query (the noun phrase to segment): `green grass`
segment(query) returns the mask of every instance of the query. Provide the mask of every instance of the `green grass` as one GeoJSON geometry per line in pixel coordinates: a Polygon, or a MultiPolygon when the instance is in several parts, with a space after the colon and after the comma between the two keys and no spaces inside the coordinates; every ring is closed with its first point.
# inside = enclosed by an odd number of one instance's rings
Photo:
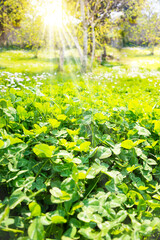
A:
{"type": "Polygon", "coordinates": [[[47,59],[43,59],[39,58],[38,59],[34,58],[34,53],[30,52],[31,51],[15,50],[8,50],[10,51],[1,52],[0,54],[1,66],[0,66],[2,70],[4,70],[12,72],[22,72],[35,73],[39,73],[45,71],[49,72],[50,71],[51,71],[53,67],[53,63],[47,59]]]}
{"type": "MultiPolygon", "coordinates": [[[[0,70],[4,71],[15,72],[21,72],[31,74],[41,73],[44,72],[48,72],[52,73],[57,70],[58,66],[58,52],[52,52],[54,51],[49,52],[48,50],[41,50],[38,54],[38,58],[35,58],[34,52],[30,51],[20,50],[4,50],[0,52],[0,58],[1,62],[0,66],[0,70]]],[[[120,51],[110,47],[107,47],[107,54],[113,55],[115,60],[111,61],[105,64],[101,67],[98,63],[94,63],[94,72],[102,71],[106,71],[106,68],[111,68],[115,66],[122,65],[126,66],[128,68],[133,66],[137,66],[141,68],[148,69],[154,69],[156,70],[160,68],[160,52],[158,48],[155,48],[155,56],[149,56],[150,50],[146,48],[125,48],[120,51]],[[120,58],[119,62],[115,59],[120,58]]],[[[73,73],[80,70],[78,55],[75,50],[66,50],[66,58],[64,66],[64,72],[73,73]]],[[[100,56],[102,51],[97,51],[96,56],[100,56]]]]}
{"type": "MultiPolygon", "coordinates": [[[[154,54],[155,55],[150,55],[150,49],[148,48],[135,47],[131,48],[127,47],[128,48],[124,48],[120,51],[114,48],[112,48],[108,46],[106,49],[107,49],[107,54],[112,55],[115,57],[115,61],[117,57],[120,59],[120,63],[128,67],[136,66],[141,68],[153,70],[152,69],[158,70],[156,69],[160,68],[160,52],[159,47],[155,47],[154,54]]],[[[99,50],[97,54],[99,55],[102,53],[99,50]]]]}
{"type": "MultiPolygon", "coordinates": [[[[4,51],[0,51],[0,59],[1,63],[0,66],[0,70],[3,70],[11,72],[21,72],[31,74],[41,73],[44,72],[48,72],[52,73],[53,71],[57,70],[58,66],[58,53],[56,52],[43,51],[39,51],[38,56],[38,58],[35,58],[35,54],[33,51],[17,50],[8,50],[4,51]]],[[[69,67],[69,70],[71,71],[76,68],[78,69],[80,67],[74,63],[77,61],[78,64],[79,60],[75,57],[71,51],[67,51],[67,59],[65,63],[64,69],[67,73],[69,67]],[[68,61],[70,66],[68,67],[68,61]]]]}
{"type": "Polygon", "coordinates": [[[150,49],[146,48],[147,49],[141,48],[134,48],[130,49],[126,48],[128,49],[123,49],[122,53],[124,57],[122,57],[122,62],[125,64],[129,64],[129,66],[137,66],[142,68],[153,69],[157,70],[160,66],[160,53],[159,48],[155,48],[155,53],[154,55],[150,55],[150,49]],[[127,55],[126,57],[124,56],[127,55]]]}
{"type": "MultiPolygon", "coordinates": [[[[160,226],[160,152],[160,99],[159,95],[160,77],[160,72],[150,66],[137,68],[137,64],[130,68],[129,60],[142,59],[158,59],[158,55],[154,57],[147,56],[144,50],[144,56],[137,57],[139,50],[123,49],[128,55],[123,63],[115,61],[110,62],[109,66],[99,66],[96,62],[93,71],[83,75],[79,74],[78,67],[71,60],[71,64],[65,64],[64,74],[56,71],[57,66],[52,57],[43,52],[39,54],[39,58],[34,60],[32,52],[20,51],[1,51],[0,56],[2,65],[0,75],[0,187],[1,191],[0,198],[0,239],[23,240],[46,240],[53,239],[58,240],[85,239],[98,240],[149,240],[158,238],[160,226]]],[[[69,51],[67,56],[72,56],[69,51]]],[[[118,51],[114,49],[116,55],[118,51]]]]}

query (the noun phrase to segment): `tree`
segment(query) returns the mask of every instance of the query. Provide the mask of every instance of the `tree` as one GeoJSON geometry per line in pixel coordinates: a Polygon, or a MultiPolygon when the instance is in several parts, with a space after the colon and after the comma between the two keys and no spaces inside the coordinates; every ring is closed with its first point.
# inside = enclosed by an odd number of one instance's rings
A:
{"type": "Polygon", "coordinates": [[[77,3],[77,8],[76,9],[77,15],[75,17],[80,20],[80,22],[77,27],[81,33],[81,39],[83,39],[83,45],[81,41],[77,45],[82,47],[83,51],[79,51],[79,52],[83,52],[83,54],[81,58],[82,60],[82,68],[85,72],[87,68],[88,46],[90,43],[91,55],[91,67],[94,61],[97,38],[97,33],[96,31],[100,29],[105,29],[105,30],[101,32],[104,32],[106,36],[106,31],[108,31],[108,26],[112,24],[109,20],[111,15],[112,11],[119,12],[124,11],[127,2],[129,1],[125,0],[110,0],[106,1],[98,0],[97,1],[93,0],[77,0],[77,2],[72,0],[76,6],[75,2],[77,3]]]}
{"type": "Polygon", "coordinates": [[[160,15],[158,10],[157,12],[158,5],[160,9],[159,1],[158,0],[154,0],[154,4],[151,0],[150,1],[146,1],[145,3],[137,24],[137,31],[139,35],[140,40],[142,41],[150,47],[151,51],[151,55],[155,54],[154,53],[154,47],[158,42],[159,44],[160,36],[160,15]]]}
{"type": "Polygon", "coordinates": [[[151,0],[139,0],[131,6],[125,10],[125,18],[124,31],[125,37],[128,42],[132,42],[136,44],[144,45],[148,45],[151,49],[151,54],[154,54],[154,46],[159,43],[160,35],[160,16],[159,14],[160,4],[158,0],[153,1],[151,0]]]}
{"type": "Polygon", "coordinates": [[[26,1],[24,0],[1,0],[0,3],[0,40],[1,44],[7,44],[10,39],[11,43],[13,40],[12,38],[15,37],[10,33],[13,33],[13,30],[19,28],[21,20],[22,19],[24,14],[24,10],[26,6],[26,1]]]}

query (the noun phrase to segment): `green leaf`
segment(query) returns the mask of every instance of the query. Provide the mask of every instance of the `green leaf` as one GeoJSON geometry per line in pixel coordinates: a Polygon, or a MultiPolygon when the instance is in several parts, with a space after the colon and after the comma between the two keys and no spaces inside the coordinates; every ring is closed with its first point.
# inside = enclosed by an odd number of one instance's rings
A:
{"type": "Polygon", "coordinates": [[[7,108],[7,101],[5,99],[1,99],[0,102],[0,107],[3,108],[7,108]]]}
{"type": "Polygon", "coordinates": [[[134,146],[134,144],[132,140],[126,140],[121,143],[121,147],[122,147],[129,150],[130,148],[131,150],[134,146]]]}
{"type": "MultiPolygon", "coordinates": [[[[74,227],[69,228],[64,234],[64,236],[63,236],[62,235],[62,240],[64,239],[65,240],[65,238],[64,237],[70,237],[68,238],[73,239],[75,236],[77,231],[76,227],[72,226],[74,227]]],[[[67,239],[66,238],[66,240],[67,240],[67,239]]]]}
{"type": "Polygon", "coordinates": [[[44,240],[44,229],[42,224],[39,218],[35,218],[31,224],[30,225],[28,229],[28,234],[31,240],[44,240]]]}
{"type": "Polygon", "coordinates": [[[66,160],[68,162],[72,162],[73,160],[73,154],[65,150],[60,150],[58,154],[59,159],[60,158],[64,158],[64,160],[66,160]]]}
{"type": "Polygon", "coordinates": [[[144,199],[141,199],[138,204],[137,209],[139,212],[143,211],[144,213],[145,209],[146,211],[147,205],[144,199]]]}
{"type": "Polygon", "coordinates": [[[22,124],[22,128],[25,136],[33,136],[34,134],[33,130],[27,130],[22,124]]]}
{"type": "Polygon", "coordinates": [[[57,114],[56,118],[61,121],[65,121],[67,117],[66,115],[62,114],[58,115],[57,114]]]}
{"type": "Polygon", "coordinates": [[[47,121],[51,124],[52,128],[58,128],[60,126],[60,122],[59,122],[55,119],[50,119],[47,121]]]}
{"type": "Polygon", "coordinates": [[[9,206],[7,206],[4,211],[4,212],[0,214],[0,225],[1,223],[5,218],[9,216],[9,212],[10,212],[9,206]]]}
{"type": "Polygon", "coordinates": [[[160,195],[159,194],[155,194],[154,196],[153,194],[153,198],[158,199],[156,200],[160,200],[160,195]]]}
{"type": "Polygon", "coordinates": [[[33,130],[36,135],[40,135],[42,133],[46,133],[47,131],[47,127],[45,126],[41,127],[35,124],[34,127],[36,128],[33,130]]]}
{"type": "Polygon", "coordinates": [[[31,202],[29,205],[29,209],[31,212],[31,216],[34,217],[42,215],[41,214],[41,209],[40,205],[35,202],[31,202]]]}
{"type": "Polygon", "coordinates": [[[139,185],[138,190],[142,190],[140,191],[145,190],[149,188],[144,186],[140,186],[139,185]]]}
{"type": "Polygon", "coordinates": [[[77,203],[74,205],[73,206],[69,214],[72,215],[74,214],[76,210],[82,208],[84,204],[82,203],[77,203]]]}
{"type": "Polygon", "coordinates": [[[20,237],[16,240],[32,240],[28,237],[20,237]]]}
{"type": "Polygon", "coordinates": [[[55,187],[51,189],[50,192],[52,194],[51,199],[52,202],[55,203],[59,203],[63,202],[68,201],[71,199],[71,195],[64,191],[63,191],[56,187],[55,187]]]}
{"type": "Polygon", "coordinates": [[[19,104],[17,108],[17,112],[18,114],[20,119],[23,120],[27,119],[28,115],[27,111],[21,106],[19,104]]]}
{"type": "Polygon", "coordinates": [[[128,172],[132,172],[137,169],[142,167],[140,166],[135,166],[133,165],[132,167],[128,167],[127,170],[128,172]]]}
{"type": "Polygon", "coordinates": [[[138,205],[140,200],[143,200],[143,198],[141,194],[135,191],[131,190],[127,193],[126,197],[127,195],[128,201],[126,205],[129,207],[133,206],[134,205],[138,205]]]}
{"type": "Polygon", "coordinates": [[[116,144],[112,150],[115,155],[119,155],[121,152],[121,144],[116,144]]]}
{"type": "Polygon", "coordinates": [[[147,137],[152,134],[149,132],[151,131],[149,131],[145,128],[137,125],[137,126],[134,128],[138,130],[138,134],[143,136],[147,137]]]}
{"type": "Polygon", "coordinates": [[[24,231],[16,229],[8,228],[9,227],[5,228],[1,228],[2,231],[15,233],[19,233],[24,234],[24,231]]]}
{"type": "Polygon", "coordinates": [[[0,142],[0,150],[4,145],[4,143],[1,139],[0,142]]]}
{"type": "Polygon", "coordinates": [[[127,198],[125,194],[118,193],[120,194],[114,195],[113,194],[112,199],[110,203],[110,207],[113,208],[119,207],[124,203],[126,202],[127,198]]]}
{"type": "Polygon", "coordinates": [[[79,179],[78,176],[78,170],[76,166],[74,165],[72,169],[72,176],[73,180],[77,183],[79,179]]]}
{"type": "Polygon", "coordinates": [[[141,139],[137,140],[135,143],[134,141],[134,146],[137,146],[142,143],[146,141],[147,140],[141,139]]]}
{"type": "Polygon", "coordinates": [[[4,135],[3,137],[4,139],[8,139],[10,141],[10,145],[13,145],[18,143],[22,143],[24,142],[20,139],[16,137],[14,138],[8,135],[4,135]]]}
{"type": "Polygon", "coordinates": [[[104,124],[107,120],[109,118],[102,113],[100,111],[99,113],[95,113],[94,118],[96,120],[100,122],[100,124],[104,124]]]}
{"type": "Polygon", "coordinates": [[[3,128],[6,124],[6,120],[2,117],[0,117],[0,128],[3,128]]]}
{"type": "Polygon", "coordinates": [[[89,151],[89,146],[92,144],[90,142],[86,141],[87,142],[83,142],[80,146],[80,150],[81,152],[84,151],[85,152],[89,151]]]}
{"type": "Polygon", "coordinates": [[[127,215],[127,211],[121,210],[117,213],[116,218],[116,222],[120,223],[123,222],[126,218],[128,214],[127,215]]]}
{"type": "Polygon", "coordinates": [[[26,195],[20,190],[15,190],[12,194],[9,201],[9,205],[10,209],[14,209],[16,206],[26,199],[27,199],[26,195]]]}
{"type": "Polygon", "coordinates": [[[146,200],[147,205],[151,207],[152,209],[159,208],[160,208],[160,201],[154,200],[146,200]]]}
{"type": "Polygon", "coordinates": [[[70,226],[73,227],[79,228],[83,225],[82,224],[77,218],[71,218],[69,222],[70,226]]]}
{"type": "Polygon", "coordinates": [[[111,192],[115,193],[117,190],[117,189],[114,179],[111,179],[111,180],[105,183],[105,186],[109,192],[111,192]]]}
{"type": "Polygon", "coordinates": [[[55,146],[50,146],[46,144],[38,144],[34,146],[33,151],[38,157],[43,158],[51,158],[52,156],[52,154],[55,148],[55,146]]]}
{"type": "Polygon", "coordinates": [[[147,164],[150,165],[157,165],[157,162],[154,160],[150,158],[148,159],[147,160],[147,164]]]}
{"type": "Polygon", "coordinates": [[[123,175],[118,171],[113,170],[111,171],[106,171],[108,170],[103,171],[104,168],[102,168],[102,172],[109,176],[109,177],[114,179],[115,183],[115,184],[119,184],[122,183],[123,179],[123,175]]]}
{"type": "Polygon", "coordinates": [[[102,160],[103,159],[109,158],[112,154],[112,150],[111,152],[110,148],[105,148],[107,147],[100,146],[99,148],[98,146],[97,153],[97,157],[102,160]]]}
{"type": "Polygon", "coordinates": [[[12,145],[19,143],[23,143],[24,142],[20,139],[16,137],[17,138],[9,138],[11,146],[12,145]]]}
{"type": "Polygon", "coordinates": [[[43,226],[48,226],[52,224],[51,218],[50,220],[47,216],[40,216],[40,220],[43,226]]]}
{"type": "Polygon", "coordinates": [[[100,240],[101,238],[100,233],[95,231],[95,230],[89,227],[84,227],[80,229],[79,232],[85,239],[93,239],[100,240]]]}
{"type": "Polygon", "coordinates": [[[86,178],[89,179],[94,179],[96,175],[98,175],[101,170],[102,170],[102,166],[100,166],[95,163],[88,169],[88,170],[86,174],[86,178]]]}
{"type": "Polygon", "coordinates": [[[127,194],[128,190],[128,186],[124,183],[121,184],[117,186],[117,187],[122,190],[124,194],[127,194]]]}
{"type": "Polygon", "coordinates": [[[154,123],[154,131],[159,134],[157,135],[160,135],[160,120],[155,120],[154,123]]]}
{"type": "Polygon", "coordinates": [[[78,172],[78,179],[80,180],[84,180],[86,177],[86,172],[85,171],[82,171],[78,172]]]}
{"type": "Polygon", "coordinates": [[[89,222],[102,223],[103,219],[102,218],[99,214],[93,214],[88,211],[84,212],[80,212],[77,217],[82,221],[89,223],[89,222]]]}
{"type": "Polygon", "coordinates": [[[64,236],[63,235],[61,240],[73,240],[73,238],[68,237],[64,236]]]}
{"type": "Polygon", "coordinates": [[[0,149],[6,149],[9,145],[10,147],[10,141],[11,140],[7,139],[7,141],[2,142],[4,141],[0,140],[0,149]],[[3,145],[2,146],[2,144],[3,144],[3,145]]]}
{"type": "Polygon", "coordinates": [[[12,225],[13,225],[15,221],[14,222],[14,218],[11,218],[7,217],[4,222],[5,222],[5,226],[9,227],[7,226],[12,225]]]}
{"type": "Polygon", "coordinates": [[[55,216],[51,217],[51,219],[52,223],[57,224],[62,224],[67,222],[67,221],[64,217],[60,216],[55,216]]]}
{"type": "Polygon", "coordinates": [[[67,129],[68,134],[71,136],[77,136],[79,133],[80,129],[79,128],[75,130],[67,129]]]}

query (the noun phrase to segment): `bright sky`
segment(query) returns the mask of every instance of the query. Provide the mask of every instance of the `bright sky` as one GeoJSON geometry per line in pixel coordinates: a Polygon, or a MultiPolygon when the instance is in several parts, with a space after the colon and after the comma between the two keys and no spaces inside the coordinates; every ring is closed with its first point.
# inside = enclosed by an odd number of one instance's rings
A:
{"type": "Polygon", "coordinates": [[[148,0],[148,2],[149,2],[151,6],[151,10],[152,10],[160,14],[160,0],[148,0]]]}

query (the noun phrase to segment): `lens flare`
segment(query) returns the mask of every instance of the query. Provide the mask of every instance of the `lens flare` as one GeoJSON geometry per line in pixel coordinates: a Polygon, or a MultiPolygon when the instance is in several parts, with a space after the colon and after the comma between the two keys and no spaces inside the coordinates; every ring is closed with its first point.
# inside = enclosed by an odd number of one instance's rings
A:
{"type": "Polygon", "coordinates": [[[64,23],[64,16],[62,4],[62,0],[50,0],[43,2],[39,5],[37,10],[39,14],[40,14],[43,19],[45,26],[50,27],[58,28],[62,28],[62,27],[64,23]]]}

